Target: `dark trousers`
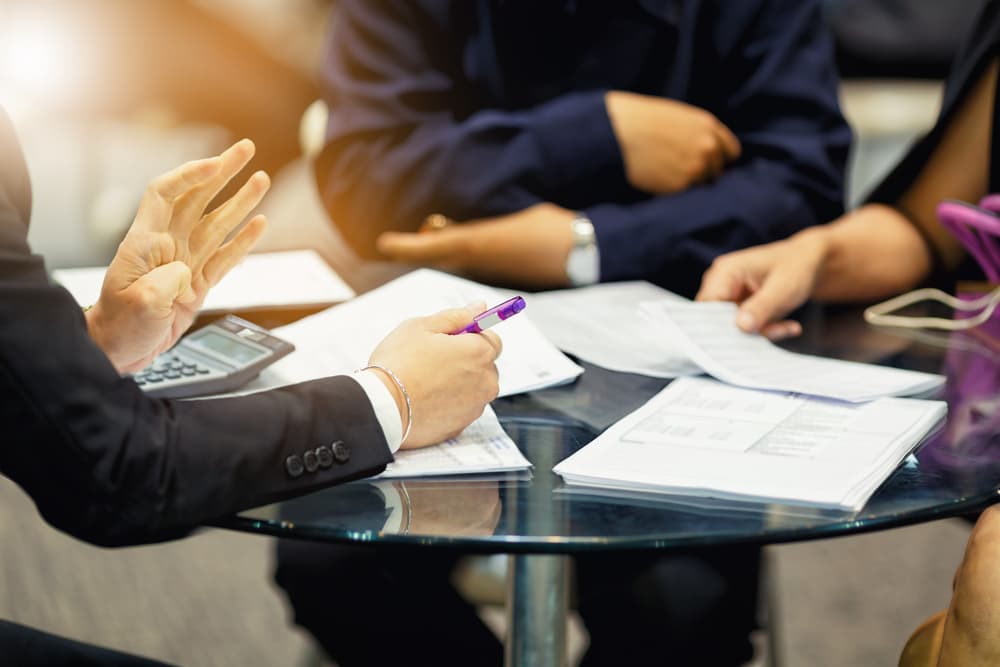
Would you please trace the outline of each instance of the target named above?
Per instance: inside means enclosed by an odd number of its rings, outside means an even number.
[[[471,606],[452,588],[449,578],[459,555],[431,549],[345,546],[283,540],[278,545],[276,580],[292,604],[296,623],[308,630],[341,667],[400,664],[469,665],[503,665],[502,647]],[[756,607],[760,551],[757,547],[729,547],[718,550],[697,550],[666,556],[637,553],[589,555],[575,557],[578,610],[592,638],[583,665],[661,665],[738,666],[752,657],[749,635],[756,625]]]
[[[9,622],[0,620],[0,663],[6,667],[60,667],[64,666],[83,667],[169,667],[164,663],[68,639]]]

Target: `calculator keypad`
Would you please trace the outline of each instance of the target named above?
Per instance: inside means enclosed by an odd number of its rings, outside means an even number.
[[[140,387],[149,384],[157,384],[169,380],[175,380],[209,374],[213,371],[208,367],[191,360],[182,358],[175,354],[168,353],[160,356],[148,367],[134,374],[133,378]]]

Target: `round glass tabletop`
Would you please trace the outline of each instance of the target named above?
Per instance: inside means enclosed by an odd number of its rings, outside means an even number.
[[[593,550],[678,548],[702,545],[796,541],[881,529],[979,511],[995,501],[1000,475],[1000,339],[987,328],[920,340],[866,326],[856,310],[811,312],[805,337],[789,345],[793,350],[945,374],[948,380],[940,397],[949,403],[948,421],[920,445],[913,456],[895,471],[860,511],[827,510],[789,505],[725,501],[709,498],[642,493],[606,492],[567,486],[551,468],[657,393],[668,381],[609,371],[590,365],[575,383],[496,401],[493,405],[506,431],[534,466],[529,472],[444,479],[364,480],[330,488],[291,501],[247,511],[217,523],[225,528],[331,542],[372,542],[461,548],[469,552],[572,553]]]

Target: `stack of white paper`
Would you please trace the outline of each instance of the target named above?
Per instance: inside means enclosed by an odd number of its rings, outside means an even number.
[[[604,434],[554,468],[568,483],[607,488],[841,508],[858,510],[914,447],[946,415],[946,403],[914,399],[882,398],[863,405],[733,387],[705,378],[679,378],[637,411],[610,427]]]
[[[737,305],[729,303],[688,303],[669,300],[643,303],[642,311],[648,318],[647,322],[707,373],[720,380],[738,386],[781,391],[788,391],[855,402],[869,401],[880,397],[912,395],[927,392],[942,385],[944,376],[794,353],[778,348],[761,335],[743,333],[735,325]]]
[[[227,312],[279,307],[329,305],[345,301],[354,297],[355,293],[317,253],[310,249],[278,252],[251,254],[229,272],[208,294],[202,308],[202,312]],[[53,278],[67,289],[82,307],[97,302],[106,271],[106,266],[53,270]]]
[[[671,340],[655,327],[651,327],[640,312],[640,304],[661,299],[687,303],[682,297],[644,281],[632,281],[545,292],[530,295],[531,317],[543,334],[560,349],[588,362],[611,370],[663,378],[700,374],[700,370]]]
[[[483,415],[456,437],[434,446],[415,450],[402,450],[396,453],[395,459],[380,476],[384,478],[439,476],[520,470],[531,468],[530,464],[500,425],[493,411],[488,405]]]
[[[462,307],[478,300],[493,306],[503,299],[489,287],[433,270],[423,269],[405,275],[353,300],[274,330],[274,334],[294,344],[296,351],[263,371],[253,388],[283,385],[352,371],[365,366],[376,345],[404,319],[429,315],[444,309]],[[555,348],[530,321],[531,303],[525,311],[491,329],[503,340],[504,350],[497,362],[501,395],[509,395],[569,382],[583,371]]]

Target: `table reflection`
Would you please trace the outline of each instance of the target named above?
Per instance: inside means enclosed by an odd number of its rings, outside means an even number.
[[[460,537],[485,537],[493,534],[500,519],[502,504],[497,480],[450,479],[446,480],[424,480],[390,481],[364,480],[328,488],[310,495],[282,503],[279,516],[286,529],[294,530],[298,526],[321,526],[327,531],[349,533],[356,539],[372,539],[386,535],[442,535]]]

